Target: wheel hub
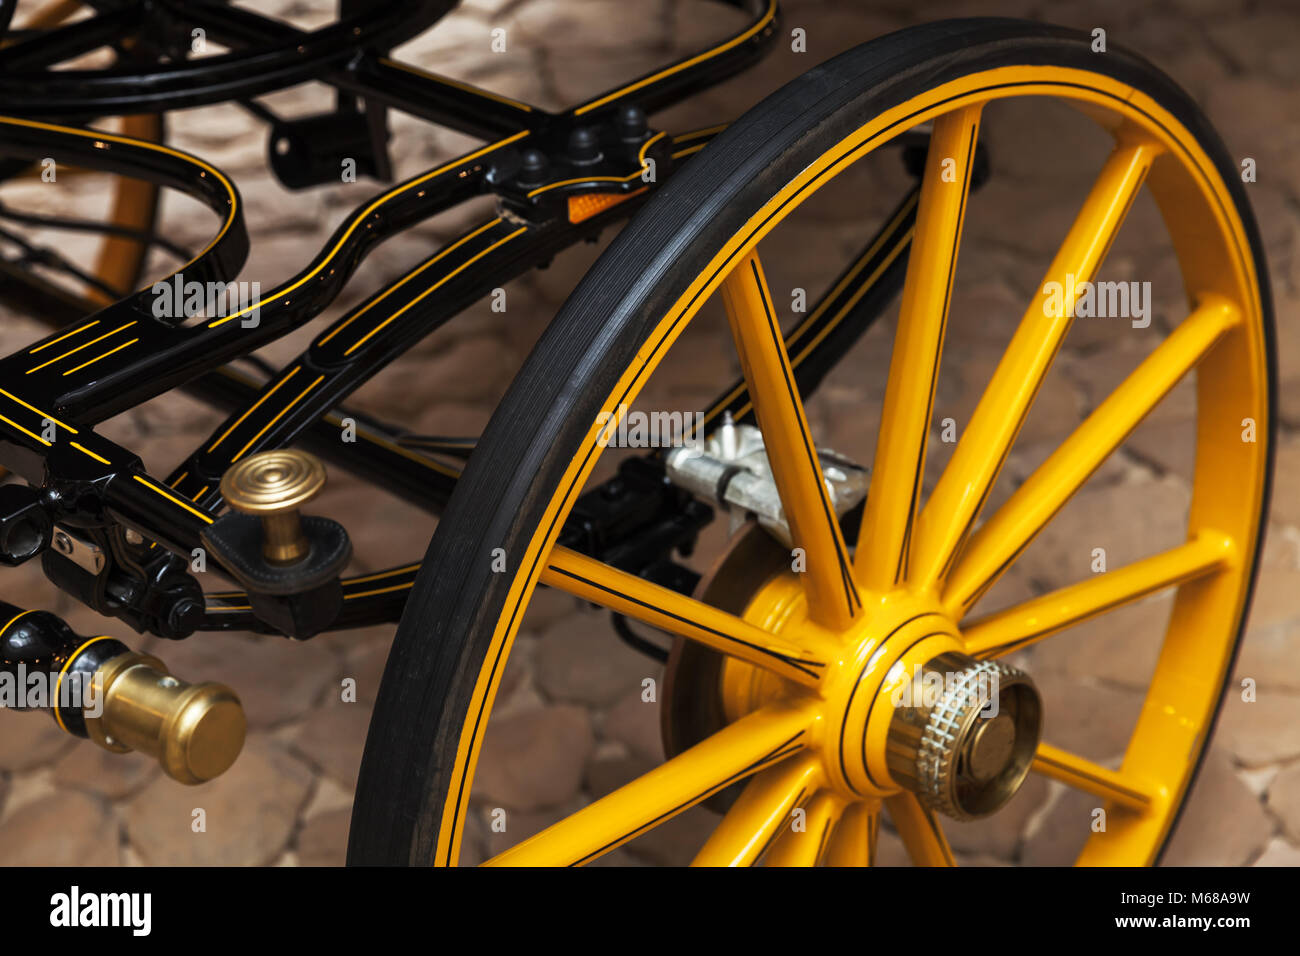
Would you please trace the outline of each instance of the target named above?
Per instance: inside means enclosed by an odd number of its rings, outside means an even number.
[[[875,604],[869,618],[853,632],[840,636],[844,649],[815,693],[823,699],[825,719],[817,741],[827,782],[853,801],[912,791],[927,808],[961,821],[991,815],[1011,799],[1027,776],[1038,742],[1043,707],[1029,675],[997,660],[979,661],[965,654],[958,629],[940,607],[900,591]],[[668,701],[663,711],[665,748],[670,757],[776,698],[811,693],[743,661],[721,656],[680,639],[669,662]],[[801,583],[786,565],[787,552],[756,527],[742,535],[701,585],[700,596],[775,632],[795,637],[807,627]]]
[[[913,792],[930,808],[958,820],[976,819],[996,811],[1012,797],[1028,773],[1036,749],[1041,718],[1041,699],[1026,673],[997,661],[978,661],[959,653],[945,653],[923,664],[905,688],[907,694],[892,694],[895,706],[887,738],[887,763],[894,779]]]

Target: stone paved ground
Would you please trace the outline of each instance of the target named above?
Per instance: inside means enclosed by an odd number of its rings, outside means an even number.
[[[1260,176],[1249,188],[1268,252],[1278,316],[1282,431],[1272,514],[1255,607],[1236,676],[1259,682],[1255,704],[1229,693],[1221,726],[1167,862],[1291,866],[1300,862],[1300,356],[1300,279],[1295,260],[1300,191],[1297,14],[1285,4],[1180,0],[1153,14],[1121,0],[1066,7],[1039,0],[862,3],[791,0],[785,28],[806,30],[807,54],[779,48],[760,68],[660,117],[662,127],[680,130],[733,118],[791,77],[844,48],[923,19],[986,13],[1028,16],[1108,31],[1111,40],[1140,50],[1188,87],[1218,127],[1234,157],[1255,157]],[[242,695],[252,727],[245,753],[227,776],[194,790],[174,785],[144,759],[110,755],[71,740],[41,716],[0,714],[0,863],[338,864],[343,858],[350,803],[369,714],[392,627],[319,637],[306,645],[240,634],[203,636],[157,649],[182,677],[225,680]],[[640,702],[640,681],[657,670],[613,639],[605,617],[549,592],[532,607],[509,666],[476,786],[465,856],[472,863],[504,845],[488,825],[493,808],[506,809],[510,841],[522,838],[661,760],[657,707]],[[982,135],[994,155],[994,180],[971,201],[936,417],[965,421],[1016,317],[1104,153],[1104,143],[1074,114],[1047,102],[989,110]],[[614,0],[473,0],[437,28],[398,52],[405,59],[549,107],[560,107],[717,38],[737,20],[694,0],[644,0],[634,8]],[[1002,604],[1082,577],[1094,545],[1118,564],[1178,539],[1188,496],[1192,395],[1181,386],[1063,512],[989,600]],[[585,246],[511,285],[505,315],[476,306],[361,391],[358,404],[427,432],[471,435],[485,422],[505,383],[599,248]],[[1120,755],[1169,609],[1152,599],[1045,644],[1023,659],[1048,696],[1048,736],[1103,762]],[[233,173],[245,195],[255,251],[245,278],[269,282],[297,271],[346,212],[375,188],[366,182],[299,194],[283,192],[263,168],[265,136],[242,111],[221,107],[173,116],[170,138]],[[1155,339],[1097,322],[1078,323],[1023,433],[998,494],[1003,497],[1142,356]],[[1092,800],[1036,778],[992,822],[947,828],[963,863],[1066,863],[1086,836]],[[769,239],[763,252],[777,290],[825,282],[861,231],[860,218],[884,212],[902,180],[895,160],[866,166],[847,181],[851,201],[813,201],[805,219]],[[808,410],[819,435],[842,451],[868,462],[884,385],[890,322],[880,323],[824,386]],[[433,521],[336,473],[318,510],[345,519],[356,543],[358,571],[390,566],[423,553]],[[170,395],[111,422],[106,429],[162,474],[218,422],[216,413]],[[1150,201],[1138,203],[1108,263],[1108,277],[1150,279],[1157,295],[1155,333],[1179,315],[1178,280]],[[680,349],[654,400],[679,409],[709,397],[702,385],[736,373],[718,322],[699,322],[698,346]],[[333,316],[483,211],[481,207],[418,228],[373,255]],[[687,862],[717,818],[699,807],[606,859],[610,863],[659,864]],[[404,176],[468,147],[466,139],[394,116],[394,160]],[[27,567],[3,574],[6,600],[60,612],[81,632],[100,632],[96,618]],[[163,211],[167,231],[188,243],[206,239],[211,221],[170,196]],[[89,213],[102,199],[102,184],[88,180],[27,198]],[[269,98],[283,113],[325,105],[325,91],[307,85]],[[264,0],[263,7],[310,24],[329,3]],[[0,327],[5,353],[31,341],[37,326],[10,314]],[[898,838],[883,832],[881,863],[904,860]],[[266,350],[272,362],[292,357],[302,335]],[[507,29],[507,54],[485,53],[494,27]],[[357,680],[358,703],[340,701],[342,678]],[[935,429],[930,480],[946,459]],[[207,832],[190,832],[194,807],[207,812]]]

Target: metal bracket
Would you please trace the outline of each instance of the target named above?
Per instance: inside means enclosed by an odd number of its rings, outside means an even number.
[[[104,569],[107,559],[102,549],[96,544],[61,526],[55,525],[51,541],[51,545],[55,551],[67,558],[92,575],[99,575]]]
[[[666,456],[666,475],[674,484],[731,512],[733,530],[752,513],[763,528],[788,547],[792,546],[792,536],[776,486],[760,429],[751,425],[734,423],[728,413],[718,430],[699,446],[681,446]],[[826,448],[819,448],[817,452],[826,486],[837,517],[842,517],[866,498],[870,470]]]

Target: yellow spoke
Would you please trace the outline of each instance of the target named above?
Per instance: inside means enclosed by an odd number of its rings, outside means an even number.
[[[795,546],[803,550],[807,569],[801,576],[808,600],[809,616],[818,623],[838,630],[848,625],[862,608],[852,577],[848,554],[826,486],[764,275],[756,253],[751,252],[740,261],[722,285],[725,307],[780,498]]]
[[[771,843],[791,821],[791,813],[816,787],[821,774],[815,756],[806,755],[789,760],[758,775],[746,787],[692,862],[692,866],[749,866],[756,863]]]
[[[886,591],[903,580],[910,534],[924,470],[924,456],[975,149],[981,106],[970,106],[939,117],[934,123],[920,195],[916,225],[907,269],[871,481],[854,561],[860,583],[869,590]]]
[[[822,857],[828,845],[831,834],[844,808],[843,800],[827,790],[822,790],[795,810],[802,809],[804,814],[802,827],[796,830],[793,826],[794,819],[792,814],[764,859],[764,866],[781,867],[814,867]]]
[[[1161,590],[1227,567],[1233,559],[1234,545],[1231,538],[1215,531],[1201,530],[1190,541],[1171,549],[1079,583],[1068,586],[980,619],[962,628],[967,653],[979,659],[996,658],[1020,649],[1060,631]]]
[[[1131,810],[1142,812],[1151,805],[1153,797],[1148,790],[1126,775],[1111,770],[1071,753],[1040,742],[1032,766],[1033,771],[1077,789]]]
[[[944,867],[956,865],[951,849],[934,814],[922,805],[912,793],[904,791],[884,799],[885,806],[915,866]]]
[[[773,705],[746,716],[642,776],[486,862],[490,865],[528,866],[582,865],[634,838],[736,782],[773,765],[804,748],[817,710],[810,700],[799,704]]]
[[[787,641],[740,618],[566,548],[556,546],[540,578],[541,582],[650,625],[681,636],[808,686],[816,686],[827,665],[824,657]]]
[[[845,810],[829,841],[825,857],[825,865],[835,867],[874,867],[880,819],[880,806],[878,802],[861,801],[850,806]]]
[[[909,565],[909,581],[923,589],[943,581],[951,562],[973,526],[1072,321],[1075,300],[1084,282],[1092,282],[1159,148],[1149,143],[1121,143],[1111,154],[1047,272],[1034,301],[1026,311],[933,492],[916,522]]]
[[[1196,310],[1115,389],[1033,473],[971,539],[958,558],[943,588],[943,602],[959,619],[997,579],[1087,479],[1180,380],[1240,321],[1240,313],[1226,301],[1215,297]]]

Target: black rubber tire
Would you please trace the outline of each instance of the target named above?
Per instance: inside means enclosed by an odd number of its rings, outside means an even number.
[[[1000,65],[1057,65],[1103,73],[1142,90],[1185,123],[1216,163],[1248,232],[1258,274],[1267,277],[1260,239],[1233,161],[1196,105],[1151,63],[1114,47],[1103,58],[1091,52],[1087,34],[1032,22],[981,18],[917,26],[864,44],[811,70],[766,99],[720,135],[641,210],[580,283],[534,350],[486,428],[437,530],[407,604],[384,674],[361,768],[349,847],[349,864],[436,864],[437,832],[463,721],[514,574],[493,574],[486,556],[492,548],[504,548],[509,568],[516,569],[551,496],[598,410],[650,331],[724,241],[801,169],[871,117],[940,83]],[[1262,280],[1272,410],[1275,366],[1271,307],[1266,278]],[[1275,435],[1269,434],[1269,472]]]

